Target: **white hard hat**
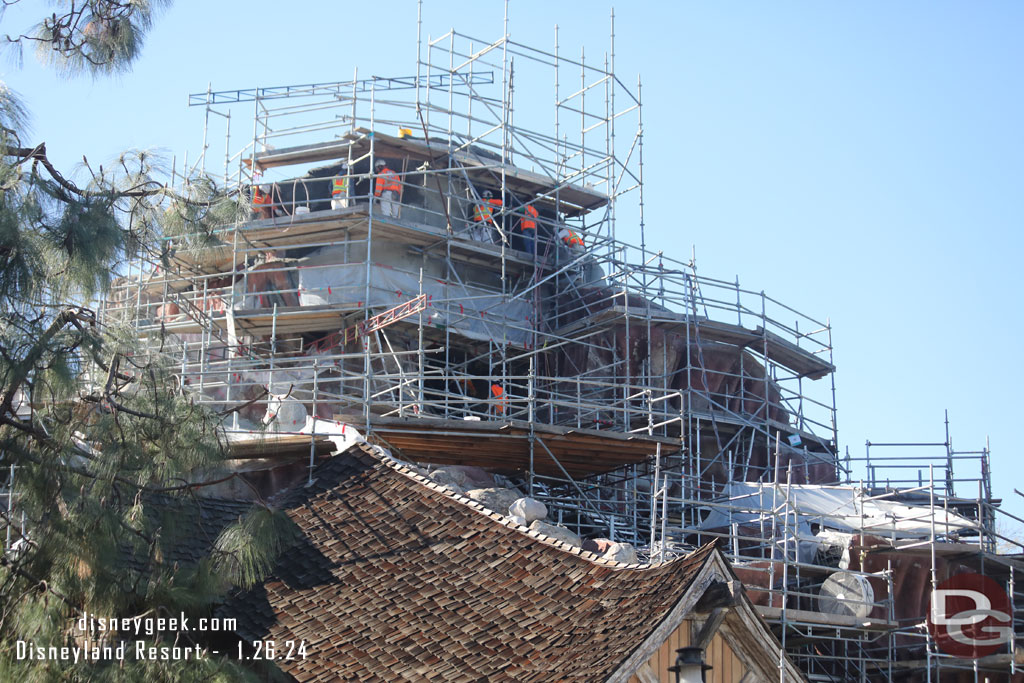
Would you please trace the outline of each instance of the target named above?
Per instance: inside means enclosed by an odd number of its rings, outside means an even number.
[[[374,165],[377,168],[382,167],[386,165],[384,160],[382,159],[377,159]]]

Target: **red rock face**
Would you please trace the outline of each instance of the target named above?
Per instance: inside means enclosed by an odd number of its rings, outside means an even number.
[[[853,537],[850,547],[850,570],[867,572],[880,572],[890,568],[892,573],[893,618],[898,622],[923,624],[928,617],[932,592],[931,579],[931,558],[927,547],[911,551],[899,551],[892,549],[888,541],[876,536],[863,535]],[[948,558],[940,554],[935,557],[936,581],[941,582],[957,574],[977,571],[977,568],[954,558]],[[924,638],[896,635],[896,645],[901,659],[923,658],[925,654]],[[877,602],[886,602],[889,598],[889,583],[882,578],[871,577],[870,581]],[[876,607],[869,616],[878,619],[889,618],[884,607]],[[944,674],[942,681],[960,681],[956,676],[947,679]],[[975,548],[964,546],[965,553],[971,553]],[[1010,680],[1003,678],[991,680]]]
[[[299,301],[296,287],[294,269],[285,269],[289,266],[284,262],[278,261],[271,261],[253,266],[245,276],[247,293],[258,295],[259,308],[271,308],[275,303],[281,306],[299,306]]]
[[[778,386],[766,373],[764,367],[752,354],[736,347],[689,344],[679,335],[652,328],[649,338],[645,327],[632,326],[627,337],[626,325],[615,325],[605,333],[589,338],[596,347],[570,346],[549,354],[545,374],[574,378],[581,375],[600,382],[629,385],[634,394],[639,386],[649,385],[667,392],[680,391],[688,402],[682,409],[704,412],[717,411],[745,416],[756,422],[767,420],[784,425],[789,425],[791,416],[784,406]],[[834,465],[790,451],[784,452],[776,465],[773,449],[763,444],[752,449],[735,451],[733,472],[729,472],[723,462],[702,471],[701,478],[715,489],[732,480],[757,480],[767,471],[766,481],[773,481],[776,470],[784,477],[791,471],[793,484],[829,484],[838,481]],[[609,386],[596,391],[590,389],[586,400],[621,404],[622,390]],[[720,440],[711,429],[701,436],[700,450],[709,463],[720,450]],[[573,379],[558,383],[554,390],[566,396],[574,396],[578,389]],[[555,423],[575,419],[573,407],[563,407],[552,418]],[[602,370],[616,363],[616,359],[627,359],[617,374],[601,375]],[[680,410],[679,399],[662,404],[668,413]],[[608,410],[609,418],[621,420],[621,416]],[[645,367],[649,367],[649,377],[642,376]],[[593,419],[593,413],[588,413],[584,419]],[[586,423],[584,427],[605,426]]]
[[[742,566],[734,565],[733,570],[739,580],[743,583],[748,597],[754,605],[776,607],[781,608],[783,604],[783,594],[770,592],[769,588],[777,590],[781,588],[783,576],[783,562],[765,560],[746,563]]]
[[[613,543],[610,539],[599,538],[597,539],[585,539],[582,543],[582,549],[596,554],[603,555],[610,548]]]

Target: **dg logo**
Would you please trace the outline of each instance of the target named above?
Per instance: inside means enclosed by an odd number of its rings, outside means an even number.
[[[1001,586],[992,578],[973,573],[962,573],[951,577],[938,584],[932,594],[928,625],[929,632],[942,652],[959,658],[980,658],[996,653],[1010,641],[1013,628],[1009,598]]]

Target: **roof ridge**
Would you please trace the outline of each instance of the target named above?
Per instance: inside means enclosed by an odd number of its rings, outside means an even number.
[[[290,499],[287,513],[303,532],[303,541],[283,555],[263,588],[234,597],[224,611],[238,616],[240,635],[256,638],[313,638],[318,654],[283,666],[297,680],[348,679],[421,672],[425,664],[447,679],[471,682],[510,669],[517,680],[543,681],[563,672],[601,681],[647,637],[648,630],[661,623],[715,555],[710,544],[675,563],[625,565],[530,530],[431,479],[426,471],[370,444],[361,444],[321,464],[313,486],[299,486]],[[430,650],[432,659],[426,664],[422,652]]]
[[[493,511],[477,501],[438,483],[416,471],[416,466],[389,455],[382,455],[375,450],[375,446],[363,440],[338,455],[350,452],[353,448],[357,448],[378,462],[399,473],[436,492],[443,494],[504,525],[530,537],[594,563],[616,569],[644,570],[662,566],[682,560],[691,560],[697,556],[702,557],[710,552],[714,547],[714,540],[688,554],[675,557],[665,562],[625,563],[613,560],[541,533],[513,521],[509,517]]]

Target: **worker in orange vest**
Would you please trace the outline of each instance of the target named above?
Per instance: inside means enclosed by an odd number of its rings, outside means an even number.
[[[273,215],[271,206],[273,197],[257,184],[252,186],[252,207],[254,216],[258,218],[269,218]]]
[[[507,410],[509,402],[508,398],[505,394],[504,390],[500,384],[492,383],[491,388],[492,397],[495,402],[494,409],[495,416],[504,416]]]
[[[474,222],[489,224],[493,227],[497,227],[495,216],[496,212],[500,212],[504,202],[499,198],[494,198],[491,190],[485,190],[482,194],[481,202],[474,206],[472,218]]]
[[[583,267],[580,263],[571,263],[579,257],[579,252],[584,249],[584,243],[580,236],[575,232],[566,227],[562,227],[557,234],[557,238],[562,242],[564,249],[560,249],[559,262],[569,261],[565,273],[571,283],[579,283],[583,278]]]
[[[518,244],[517,248],[521,251],[534,255],[536,251],[537,221],[539,217],[537,209],[531,204],[525,204],[519,218],[519,231],[517,237]]]
[[[558,238],[560,238],[564,245],[570,249],[583,248],[584,244],[580,236],[570,229],[563,227],[558,234]]]
[[[331,209],[347,208],[350,204],[349,197],[349,168],[348,164],[343,163],[338,175],[332,179],[331,192]]]
[[[375,162],[376,178],[374,196],[379,198],[382,215],[390,217],[397,217],[401,191],[401,185],[398,174],[389,168],[384,160],[379,159]]]
[[[481,241],[500,242],[500,232],[498,229],[498,223],[495,218],[496,214],[501,212],[503,205],[502,199],[493,197],[493,193],[489,190],[485,190],[481,196],[481,202],[473,206],[472,221],[478,226],[490,226],[498,234],[490,235],[485,235],[477,233],[479,236],[473,238]]]

